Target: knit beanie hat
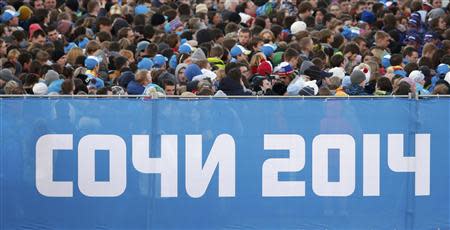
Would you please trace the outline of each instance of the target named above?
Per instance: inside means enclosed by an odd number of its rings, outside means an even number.
[[[196,64],[189,64],[186,69],[184,73],[186,77],[189,81],[193,81],[192,80],[195,76],[202,75],[202,73],[200,67]]]
[[[269,62],[265,60],[261,62],[257,68],[257,73],[262,76],[266,76],[272,74],[273,68],[270,62]]]
[[[197,48],[191,56],[191,58],[192,62],[196,62],[198,61],[205,60],[207,59],[205,54],[201,48]]]
[[[59,75],[56,71],[52,70],[48,70],[48,72],[46,73],[44,78],[45,82],[48,86],[54,81],[58,79],[59,79]]]
[[[166,21],[165,17],[161,14],[155,13],[151,18],[151,25],[156,26],[158,26],[162,24]]]
[[[209,30],[207,29],[204,29],[197,31],[196,35],[196,39],[198,43],[198,45],[201,45],[203,43],[209,42],[213,40],[211,36],[211,34]]]
[[[42,82],[38,82],[40,83],[36,83],[33,87],[32,90],[35,95],[46,95],[48,91],[48,88],[46,84]]]
[[[354,70],[351,75],[350,78],[352,84],[359,84],[365,81],[366,80],[366,76],[365,75],[362,71],[358,70]]]

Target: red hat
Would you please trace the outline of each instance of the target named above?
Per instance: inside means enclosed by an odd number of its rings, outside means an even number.
[[[257,73],[262,76],[266,76],[272,74],[273,69],[271,63],[265,60],[261,62],[257,69]]]
[[[32,36],[35,31],[39,30],[43,30],[41,26],[39,24],[35,23],[33,25],[32,23],[29,27],[29,38],[31,39]]]

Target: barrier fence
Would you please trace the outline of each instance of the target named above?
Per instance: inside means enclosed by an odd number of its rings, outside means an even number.
[[[357,229],[450,229],[450,181],[449,162],[450,98],[426,98],[419,100],[404,98],[367,98],[298,100],[294,99],[266,98],[190,100],[138,100],[134,98],[104,98],[100,100],[76,97],[72,98],[4,97],[0,99],[0,229],[125,229]]]

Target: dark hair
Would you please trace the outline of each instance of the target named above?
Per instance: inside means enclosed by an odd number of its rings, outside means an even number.
[[[305,2],[301,2],[298,6],[298,12],[300,13],[304,13],[313,9],[313,7],[311,3],[309,2],[303,1]]]
[[[46,37],[46,33],[42,30],[37,30],[34,32],[33,33],[31,37],[34,39],[38,38],[40,36]]]
[[[343,54],[345,54],[351,52],[353,54],[360,54],[360,50],[357,44],[352,42],[345,45],[345,46],[343,50]]]
[[[284,52],[283,56],[285,61],[288,61],[292,59],[293,58],[298,58],[299,56],[299,52],[296,50],[292,48],[289,48]]]
[[[26,63],[30,62],[32,59],[32,55],[28,52],[21,52],[21,53],[18,58],[18,62],[23,66]]]
[[[174,81],[170,79],[165,79],[162,84],[163,88],[165,89],[166,86],[174,86],[176,85]]]
[[[263,27],[261,28],[265,28],[266,25],[265,20],[263,17],[259,16],[257,16],[254,21],[254,25],[257,25]]]
[[[403,57],[410,56],[412,56],[413,53],[416,52],[418,53],[417,49],[413,48],[415,47],[407,46],[409,47],[405,47],[405,49],[403,51]]]
[[[412,71],[417,70],[419,69],[419,65],[415,63],[407,63],[409,64],[405,65],[404,69],[408,76],[409,76],[409,75]]]
[[[398,88],[394,93],[394,95],[409,95],[410,92],[411,94],[411,87],[409,83],[405,81],[403,81],[399,83]]]
[[[338,54],[333,55],[330,59],[330,64],[332,68],[335,67],[340,67],[344,61],[345,60],[343,56],[344,55]]]
[[[378,89],[384,91],[388,92],[392,92],[393,89],[391,81],[386,77],[379,77],[377,81],[377,85]]]
[[[232,69],[227,73],[227,76],[234,80],[239,82],[242,77],[242,73],[240,72],[240,68],[238,67],[236,67]]]
[[[144,29],[143,35],[145,39],[150,39],[154,36],[155,32],[155,31],[152,25],[146,25],[145,24]]]
[[[72,94],[74,90],[74,84],[73,80],[69,79],[65,79],[61,85],[61,94],[64,95]]]
[[[96,36],[99,40],[100,43],[106,41],[111,41],[112,39],[112,37],[110,33],[103,31],[99,32],[96,35]]]
[[[120,71],[125,65],[128,60],[127,58],[122,56],[119,56],[114,59],[114,65],[115,69]]]
[[[403,57],[402,55],[397,53],[398,54],[392,54],[390,60],[391,67],[392,66],[397,66],[401,65],[403,61]]]

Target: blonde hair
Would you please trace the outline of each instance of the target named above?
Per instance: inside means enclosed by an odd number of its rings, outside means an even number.
[[[144,83],[146,81],[150,81],[152,80],[148,79],[147,74],[148,76],[149,71],[145,70],[138,70],[135,75],[135,80],[139,83]]]
[[[437,47],[432,43],[426,43],[423,48],[422,53],[422,57],[427,57],[431,58],[436,51]],[[426,54],[431,54],[429,55]]]
[[[126,57],[131,63],[131,60],[134,60],[134,55],[132,51],[124,49],[121,49],[119,53],[120,55]]]
[[[120,45],[121,50],[122,49],[125,49],[129,47],[131,44],[131,42],[126,38],[122,38],[118,41]]]
[[[255,55],[253,55],[250,61],[250,68],[260,66],[258,65],[262,62],[261,61],[266,59],[265,55],[261,52],[257,52],[259,53],[255,53]]]
[[[68,63],[73,66],[75,66],[76,60],[79,56],[83,56],[83,51],[82,49],[78,47],[74,47],[68,52],[67,57],[67,63]]]
[[[267,29],[263,29],[259,34],[259,37],[262,39],[264,39],[264,34],[270,34],[272,43],[275,39],[275,36],[273,32],[271,30]]]
[[[21,53],[20,52],[20,51],[16,49],[13,49],[9,51],[7,55],[7,59],[10,60],[17,60],[17,59]]]

